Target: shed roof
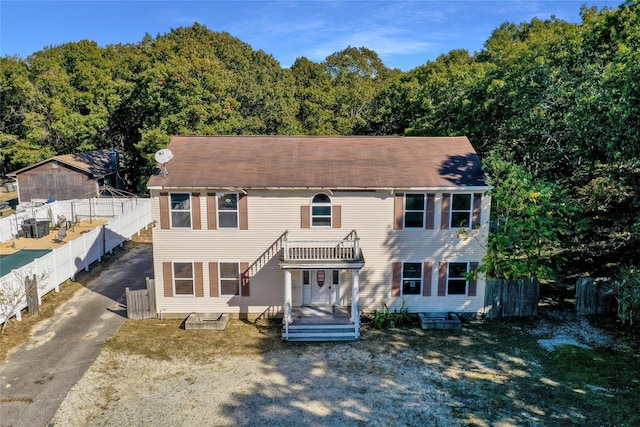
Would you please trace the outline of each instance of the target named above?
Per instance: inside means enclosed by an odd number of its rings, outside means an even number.
[[[148,187],[153,188],[315,188],[340,189],[386,189],[448,187],[486,187],[480,160],[468,139],[464,137],[389,137],[353,136],[174,136],[167,147],[175,156],[167,165],[168,175],[160,173],[149,178]]]
[[[28,166],[13,172],[9,175],[14,176],[49,162],[55,161],[95,177],[101,177],[116,172],[115,162],[112,159],[111,150],[106,149],[69,154],[58,155],[37,163]]]

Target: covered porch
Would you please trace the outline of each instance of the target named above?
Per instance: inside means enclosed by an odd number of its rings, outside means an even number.
[[[354,229],[344,240],[291,240],[285,238],[280,266],[284,273],[284,309],[282,339],[289,341],[320,341],[357,340],[360,335],[359,302],[359,274],[364,262],[359,246],[359,240]],[[301,271],[301,296],[302,305],[293,306],[292,283],[292,271]],[[350,271],[349,299],[344,298],[348,283],[341,284],[336,278],[344,271]]]

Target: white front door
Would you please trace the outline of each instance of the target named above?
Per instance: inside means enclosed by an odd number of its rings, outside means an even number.
[[[339,275],[337,270],[305,270],[302,275],[303,279],[303,305],[334,305],[339,298]]]

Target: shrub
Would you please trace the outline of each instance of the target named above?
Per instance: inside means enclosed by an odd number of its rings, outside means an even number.
[[[633,325],[636,322],[640,321],[640,268],[633,266],[620,267],[619,274],[619,278],[612,281],[613,292],[618,304],[618,310],[617,315],[623,324]]]
[[[402,306],[398,309],[390,310],[386,302],[382,301],[380,310],[374,309],[370,312],[371,322],[372,326],[377,329],[385,329],[408,325],[411,323],[411,318],[405,301],[403,300]]]

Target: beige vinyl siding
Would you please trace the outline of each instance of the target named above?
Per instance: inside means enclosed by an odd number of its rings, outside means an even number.
[[[485,252],[477,240],[483,241],[488,231],[489,196],[483,195],[481,225],[477,238],[460,239],[457,230],[441,230],[441,217],[442,192],[434,191],[435,213],[433,230],[419,229],[394,230],[394,196],[389,191],[367,192],[335,192],[330,195],[333,205],[341,205],[341,228],[301,228],[301,206],[310,204],[312,197],[318,192],[308,191],[248,191],[248,230],[226,229],[208,230],[206,197],[200,197],[202,230],[160,230],[158,221],[154,231],[154,259],[158,310],[167,313],[211,312],[250,313],[276,312],[281,310],[284,297],[284,275],[277,256],[270,259],[251,276],[251,295],[247,297],[210,297],[209,286],[204,286],[204,298],[186,297],[163,297],[162,261],[179,261],[203,262],[206,267],[210,262],[231,261],[254,263],[287,229],[291,240],[342,239],[355,229],[358,235],[366,266],[360,272],[360,306],[362,310],[378,307],[381,301],[399,307],[404,299],[411,311],[452,311],[479,312],[483,309],[484,279],[477,280],[477,297],[457,296],[437,297],[438,262],[480,262]],[[432,262],[431,297],[415,296],[391,297],[392,263],[402,261]],[[349,271],[341,271],[341,304],[350,304],[352,275]],[[293,304],[301,305],[301,275],[299,271],[292,271]],[[152,193],[154,220],[159,221],[158,191]],[[204,283],[209,284],[209,270],[204,268]],[[213,191],[205,189],[199,192],[203,195]]]

